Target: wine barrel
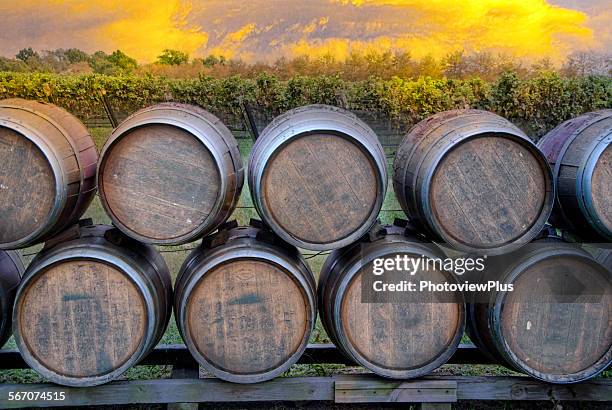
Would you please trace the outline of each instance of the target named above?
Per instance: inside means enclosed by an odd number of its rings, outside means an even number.
[[[0,251],[0,348],[4,345],[11,335],[12,329],[12,312],[15,294],[24,270],[24,266],[18,253],[14,251]]]
[[[550,162],[556,183],[557,199],[552,221],[557,226],[573,230],[578,235],[589,240],[612,240],[612,108],[585,114],[562,123],[543,137],[538,144]]]
[[[175,316],[179,330],[189,350],[199,363],[212,374],[224,380],[239,383],[253,383],[271,379],[281,374],[299,359],[306,347],[316,320],[316,287],[314,277],[307,265],[296,249],[282,241],[269,231],[256,226],[240,227],[232,224],[220,229],[218,233],[205,239],[200,247],[193,251],[182,266],[176,282]]]
[[[408,134],[399,146],[394,163],[394,189],[402,208],[411,221],[435,240],[443,241],[460,251],[493,255],[511,251],[531,241],[540,231],[549,217],[554,201],[554,190],[551,171],[544,156],[522,131],[503,118],[489,112],[477,110],[451,110],[433,115],[417,124]]]
[[[500,257],[488,257],[483,281],[493,280],[514,286],[511,291],[493,290],[485,295],[468,297],[468,322],[467,331],[472,341],[489,356],[510,368],[547,382],[564,384],[579,382],[594,377],[612,363],[612,279],[610,272],[579,246],[552,239],[546,239],[529,244],[519,251]]]
[[[227,219],[235,209],[244,181],[242,161],[235,138],[219,119],[199,107],[173,103],[162,103],[136,112],[117,127],[103,148],[98,169],[98,185],[103,206],[115,225],[127,235],[142,242],[152,244],[180,244],[193,241],[213,231]]]
[[[595,259],[601,264],[605,267],[612,273],[612,247],[608,248],[598,248],[592,253]]]
[[[447,362],[458,347],[465,328],[465,304],[461,293],[453,293],[448,300],[423,299],[417,292],[404,292],[400,298],[390,297],[387,301],[365,299],[363,295],[370,292],[364,288],[371,286],[374,260],[400,257],[436,259],[444,257],[434,244],[424,242],[408,231],[395,226],[386,226],[377,236],[368,235],[359,242],[331,253],[322,267],[318,290],[318,302],[320,318],[327,333],[335,345],[350,359],[381,376],[398,379],[414,378],[425,375]],[[438,284],[456,282],[452,274],[441,270],[429,269],[425,272],[419,268],[412,277],[407,272],[399,272],[399,276],[385,282],[400,283],[400,279],[426,279]],[[386,270],[381,279],[391,274]]]
[[[313,250],[328,250],[348,245],[364,235],[375,222],[384,200],[387,181],[386,157],[375,133],[354,115],[342,109],[323,105],[310,105],[291,110],[277,118],[265,128],[253,147],[249,160],[249,185],[254,205],[262,219],[283,239],[298,247]]]
[[[101,225],[71,228],[45,247],[30,264],[18,289],[13,315],[13,329],[17,346],[28,365],[44,377],[55,383],[70,386],[92,386],[105,383],[118,377],[148,354],[160,340],[171,316],[172,302],[171,278],[163,258],[153,247],[139,243],[126,237],[113,227]]]
[[[0,100],[0,204],[0,218],[3,222],[0,228],[0,249],[17,249],[43,242],[78,220],[85,211],[95,193],[95,175],[98,156],[93,140],[82,123],[66,111],[53,105],[19,99]]]

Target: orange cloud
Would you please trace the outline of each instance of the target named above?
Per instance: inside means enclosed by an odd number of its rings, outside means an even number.
[[[159,2],[147,0],[109,0],[102,2],[79,0],[23,0],[12,2],[0,0],[0,12],[3,34],[0,38],[0,55],[13,55],[21,48],[31,46],[37,50],[76,47],[88,51],[120,49],[142,62],[154,61],[163,49],[170,48],[188,52],[193,56],[222,55],[249,60],[273,60],[283,56],[308,55],[314,57],[328,55],[343,59],[353,51],[362,51],[391,49],[409,51],[416,59],[428,55],[440,57],[455,50],[500,52],[528,60],[546,57],[559,62],[571,51],[593,49],[610,52],[612,18],[605,0],[380,0],[287,0],[283,1],[257,0],[208,0],[204,1],[170,0]]]

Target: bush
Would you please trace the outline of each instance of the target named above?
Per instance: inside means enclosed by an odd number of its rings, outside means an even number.
[[[125,114],[161,101],[175,101],[198,105],[219,115],[225,120],[242,121],[241,103],[246,103],[259,108],[270,115],[276,115],[288,109],[305,104],[320,103],[344,106],[350,109],[369,111],[384,117],[400,119],[407,124],[412,124],[436,112],[456,108],[477,108],[491,110],[513,121],[534,137],[540,136],[563,121],[586,112],[604,108],[612,108],[612,78],[604,76],[592,76],[573,78],[562,78],[557,73],[544,72],[532,78],[522,80],[514,73],[504,73],[496,82],[487,82],[477,79],[464,80],[423,78],[408,80],[395,77],[389,80],[371,79],[363,81],[347,81],[335,76],[296,76],[284,82],[272,75],[263,74],[255,78],[243,78],[236,76],[219,79],[203,76],[193,79],[171,79],[155,76],[67,75],[0,72],[0,98],[18,97],[51,102],[64,107],[83,119],[104,115],[101,97],[105,96],[115,111]]]

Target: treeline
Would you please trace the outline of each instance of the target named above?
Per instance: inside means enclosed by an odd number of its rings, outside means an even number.
[[[425,57],[421,59],[415,59],[408,52],[396,51],[387,51],[360,53],[354,51],[346,60],[339,60],[330,55],[319,58],[300,56],[291,59],[281,58],[272,63],[248,63],[239,59],[228,59],[222,56],[209,56],[205,58],[192,58],[186,53],[176,50],[164,50],[153,64],[139,65],[136,60],[119,50],[109,54],[99,51],[90,55],[78,49],[60,49],[38,53],[31,48],[21,49],[14,58],[0,57],[0,71],[19,72],[39,72],[61,74],[148,75],[164,76],[171,78],[196,78],[200,76],[223,78],[238,75],[247,78],[255,78],[263,73],[287,80],[297,75],[306,76],[337,76],[348,81],[360,81],[373,77],[385,79],[396,77],[411,79],[422,77],[460,79],[478,78],[488,81],[494,81],[504,72],[514,72],[521,78],[529,78],[546,71],[555,71],[564,77],[575,77],[591,75],[612,75],[612,59],[610,55],[581,52],[570,54],[562,66],[555,66],[547,58],[531,64],[525,63],[506,55],[497,55],[487,52],[469,54],[464,52],[453,52],[442,58]]]
[[[268,74],[261,74],[253,78],[234,76],[217,79],[209,76],[202,76],[192,79],[173,79],[155,76],[58,75],[52,74],[0,73],[0,98],[18,97],[52,102],[66,108],[83,119],[104,115],[103,99],[117,112],[130,113],[140,108],[162,101],[175,101],[198,105],[218,115],[225,121],[244,121],[242,108],[247,104],[270,116],[297,106],[313,103],[333,104],[357,111],[367,111],[383,118],[398,120],[408,126],[433,113],[454,108],[475,108],[491,110],[522,126],[530,135],[536,138],[568,118],[590,111],[612,107],[612,78],[608,76],[585,76],[566,78],[554,72],[543,72],[531,78],[522,78],[516,73],[508,72],[500,75],[497,80],[488,82],[478,78],[463,80],[423,77],[413,80],[396,77],[386,80],[371,78],[361,81],[349,81],[336,76],[295,76],[287,80]]]

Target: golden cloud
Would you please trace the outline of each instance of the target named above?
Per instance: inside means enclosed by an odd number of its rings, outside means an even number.
[[[21,48],[31,46],[37,49],[47,49],[77,47],[89,52],[121,50],[143,62],[153,61],[163,49],[170,48],[188,52],[194,57],[214,54],[253,60],[273,60],[282,56],[308,55],[313,56],[331,55],[339,59],[346,58],[351,52],[388,49],[409,51],[416,59],[428,55],[440,57],[455,50],[500,52],[531,60],[547,57],[559,62],[571,51],[597,48],[606,51],[610,49],[612,15],[608,12],[605,0],[592,0],[579,3],[595,4],[592,15],[567,7],[554,6],[553,1],[573,5],[570,0],[310,0],[271,1],[267,0],[209,0],[203,1],[171,0],[160,2],[145,0],[108,0],[104,2],[77,0],[55,0],[49,1],[24,0],[17,2],[0,1],[3,35],[0,39],[0,55],[11,55]]]

